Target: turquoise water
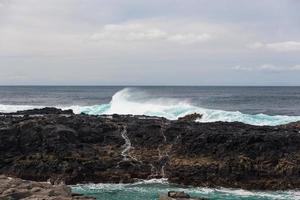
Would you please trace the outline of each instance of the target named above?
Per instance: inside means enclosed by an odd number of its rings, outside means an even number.
[[[300,116],[274,115],[269,115],[261,113],[257,114],[246,114],[239,111],[229,111],[214,109],[210,109],[194,105],[186,99],[180,99],[165,97],[159,97],[153,98],[146,92],[139,89],[127,88],[119,91],[113,95],[110,103],[101,105],[71,108],[76,112],[96,115],[107,114],[126,114],[143,115],[164,117],[173,120],[191,113],[201,113],[203,117],[197,121],[202,122],[210,122],[221,121],[232,122],[236,121],[254,125],[269,125],[271,126],[285,124],[292,122],[300,121]]]
[[[129,114],[161,116],[170,119],[176,119],[187,114],[197,112],[204,115],[198,122],[204,122],[225,121],[229,122],[236,121],[257,125],[275,125],[284,124],[300,120],[300,87],[221,87],[206,86],[202,87],[194,86],[185,86],[181,87],[171,86],[153,86],[149,87],[141,86],[130,87],[122,86],[16,86],[12,87],[6,86],[0,86],[0,112],[14,112],[20,110],[24,110],[49,106],[65,109],[72,109],[76,113],[97,114]],[[141,182],[133,184],[98,184],[78,185],[73,187],[74,191],[97,197],[100,200],[152,200],[157,199],[158,193],[165,193],[170,190],[182,190],[187,192],[196,197],[204,197],[215,200],[225,199],[235,200],[239,199],[246,200],[252,200],[256,199],[265,200],[300,200],[300,191],[268,192],[252,192],[243,190],[231,189],[191,188],[181,188],[177,186],[171,185],[164,181],[155,181]]]
[[[166,180],[162,179],[157,180],[153,180],[143,181],[131,184],[95,184],[77,185],[72,187],[73,192],[81,193],[83,194],[92,196],[97,198],[97,200],[157,200],[160,193],[166,193],[171,190],[184,191],[189,194],[193,197],[204,197],[213,200],[300,200],[300,191],[278,191],[274,192],[270,191],[250,191],[239,189],[228,189],[222,188],[218,189],[206,188],[184,187],[169,184]]]
[[[300,121],[300,110],[298,105],[300,104],[300,87],[293,88],[269,87],[265,88],[261,87],[256,88],[218,87],[138,87],[134,88],[130,87],[125,88],[115,87],[53,87],[5,88],[0,88],[0,112],[13,112],[19,110],[23,110],[48,106],[53,106],[64,109],[71,109],[76,113],[83,113],[96,115],[107,114],[127,114],[157,116],[164,117],[172,120],[196,112],[203,115],[199,122],[210,122],[221,121],[232,122],[236,121],[254,125],[277,125],[286,124],[291,122]],[[44,90],[48,91],[48,93],[42,92]],[[23,93],[27,90],[28,94]]]

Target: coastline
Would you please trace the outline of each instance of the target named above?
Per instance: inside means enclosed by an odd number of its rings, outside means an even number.
[[[10,114],[5,113],[1,116],[0,129],[0,145],[1,153],[0,174],[36,181],[45,181],[49,179],[54,183],[63,182],[67,184],[88,183],[131,183],[139,179],[166,178],[172,183],[187,185],[210,187],[225,187],[266,190],[283,190],[300,188],[299,174],[300,170],[300,133],[299,122],[280,126],[256,126],[233,122],[196,123],[189,121],[168,120],[164,118],[155,117],[124,115],[94,116],[81,114],[77,116],[70,111],[64,111],[46,108]]]

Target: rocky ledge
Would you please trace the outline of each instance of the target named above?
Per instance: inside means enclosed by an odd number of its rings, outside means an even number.
[[[50,183],[42,182],[27,181],[20,179],[16,178],[12,178],[0,175],[0,200],[17,200],[21,199],[26,200],[95,200],[95,198],[90,197],[86,197],[79,195],[71,193],[71,189],[67,186],[63,184],[57,185],[51,185]]]
[[[171,121],[163,118],[142,116],[121,115],[103,116],[75,115],[69,111],[65,112],[55,109],[45,109],[9,114],[1,114],[0,119],[0,174],[5,174],[12,177],[17,177],[28,180],[41,181],[49,180],[53,183],[63,182],[67,184],[94,182],[132,182],[138,179],[167,178],[170,182],[189,185],[214,187],[219,186],[252,189],[291,189],[300,188],[300,127],[298,123],[282,126],[255,126],[238,123],[217,122],[213,123],[198,123],[187,120]]]

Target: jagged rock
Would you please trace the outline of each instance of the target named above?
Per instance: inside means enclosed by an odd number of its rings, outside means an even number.
[[[15,113],[0,113],[0,114],[5,115],[41,115],[54,114],[58,115],[59,114],[70,115],[74,114],[72,109],[64,110],[51,107],[44,107],[46,108],[36,109],[28,110],[13,112]]]
[[[198,119],[201,119],[203,115],[198,113],[192,113],[194,114],[189,114],[182,117],[180,117],[179,116],[178,121],[193,122]]]
[[[77,115],[47,114],[40,116],[34,116],[42,111],[36,110],[31,112],[32,116],[27,115],[15,117],[11,115],[0,116],[0,173],[29,180],[42,181],[52,180],[50,182],[73,184],[91,182],[125,182],[130,183],[138,179],[157,178],[166,177],[170,182],[188,185],[211,187],[219,186],[224,187],[236,187],[248,189],[291,189],[300,188],[300,130],[298,125],[275,126],[254,126],[235,122],[193,123],[154,117],[125,115],[103,116]]]
[[[49,183],[44,182],[40,182],[28,181],[16,178],[11,178],[1,175],[0,176],[0,200],[17,200],[21,199],[28,200],[81,200],[96,200],[92,197],[86,197],[79,195],[73,195],[69,187],[65,185],[52,185]]]
[[[207,200],[209,199],[203,198],[194,198],[190,197],[190,195],[184,192],[169,191],[168,194],[169,195],[160,194],[159,196],[159,200]]]
[[[190,198],[190,195],[186,194],[188,193],[183,192],[169,191],[168,193],[168,197],[175,198]]]

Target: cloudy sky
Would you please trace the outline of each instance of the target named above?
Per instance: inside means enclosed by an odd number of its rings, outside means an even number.
[[[43,84],[54,85],[300,85],[300,0],[294,0],[148,0],[0,0],[0,85],[39,85]]]

